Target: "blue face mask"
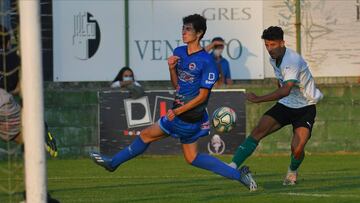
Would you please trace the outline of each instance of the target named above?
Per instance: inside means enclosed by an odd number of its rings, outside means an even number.
[[[133,77],[123,77],[123,81],[133,81]]]

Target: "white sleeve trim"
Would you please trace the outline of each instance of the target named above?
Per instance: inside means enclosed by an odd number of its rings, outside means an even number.
[[[116,88],[121,87],[120,81],[116,81],[111,84],[111,88]]]

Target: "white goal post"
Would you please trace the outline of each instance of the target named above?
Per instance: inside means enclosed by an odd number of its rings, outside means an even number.
[[[42,67],[41,42],[40,21],[40,4],[39,0],[19,0],[20,30],[21,70],[21,89],[23,101],[22,118],[22,130],[25,146],[25,175],[26,197],[26,202],[30,202],[43,203],[47,202],[47,196],[46,192],[47,188],[46,175],[46,160],[44,146],[44,139],[43,90]]]

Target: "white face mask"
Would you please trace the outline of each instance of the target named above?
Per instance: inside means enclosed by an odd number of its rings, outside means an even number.
[[[123,77],[123,81],[133,81],[133,77]]]
[[[223,49],[215,49],[213,52],[215,56],[219,57],[219,55],[220,57],[223,51]]]

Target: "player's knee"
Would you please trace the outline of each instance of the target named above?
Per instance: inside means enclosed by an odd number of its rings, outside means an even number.
[[[145,129],[141,131],[140,136],[140,137],[144,143],[148,143],[151,142],[150,131],[147,129]]]
[[[259,141],[266,135],[267,131],[264,129],[257,127],[252,131],[251,135],[255,140]]]

